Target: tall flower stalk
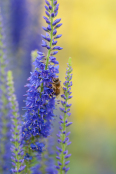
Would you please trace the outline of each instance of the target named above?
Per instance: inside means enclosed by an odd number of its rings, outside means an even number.
[[[56,29],[60,27],[62,24],[63,23],[59,24],[58,23],[62,20],[60,19],[56,19],[54,22],[53,19],[57,16],[58,12],[59,4],[57,4],[57,1],[51,0],[51,3],[48,2],[50,1],[45,0],[46,3],[45,8],[46,9],[45,14],[46,12],[47,17],[43,16],[43,17],[48,25],[48,27],[47,28],[43,27],[43,29],[47,32],[51,34],[49,35],[50,34],[46,34],[46,36],[42,35],[43,38],[49,42],[49,45],[46,44],[44,40],[43,43],[43,45],[41,46],[45,47],[43,46],[47,47],[48,51],[48,53],[46,59],[46,70],[49,62],[49,57],[50,59],[52,55],[51,52],[53,50],[61,50],[62,48],[58,46],[52,47],[57,44],[57,41],[54,41],[62,36],[63,35],[58,35],[56,36],[57,31]]]
[[[24,154],[23,151],[21,143],[21,132],[20,117],[18,111],[18,105],[15,94],[14,95],[14,90],[13,81],[12,72],[10,71],[8,71],[7,79],[8,89],[9,100],[11,109],[11,114],[12,124],[11,128],[12,136],[11,140],[12,144],[11,146],[12,158],[11,156],[13,168],[11,170],[12,173],[14,173],[18,174],[22,172],[26,166],[22,164],[24,163],[23,154]]]
[[[5,174],[9,173],[10,165],[10,131],[9,132],[11,124],[9,114],[8,96],[7,93],[7,86],[6,84],[7,68],[6,51],[4,43],[4,36],[2,23],[1,10],[0,13],[0,172],[1,174]]]
[[[62,100],[61,102],[63,107],[59,109],[63,112],[63,115],[60,115],[60,125],[59,130],[60,130],[58,134],[57,133],[58,141],[59,145],[60,143],[60,147],[57,147],[57,149],[58,151],[56,152],[57,154],[56,158],[58,159],[58,166],[56,166],[56,168],[59,172],[59,174],[63,174],[67,173],[70,168],[66,166],[68,165],[70,161],[67,161],[67,160],[71,155],[72,154],[68,154],[67,146],[71,144],[71,142],[69,142],[69,137],[68,137],[70,133],[71,132],[67,132],[67,127],[69,127],[72,123],[73,122],[68,122],[68,117],[72,114],[68,112],[70,112],[71,103],[70,105],[68,102],[68,100],[72,98],[71,93],[71,89],[72,83],[71,78],[72,80],[72,73],[71,75],[72,70],[71,63],[71,58],[69,58],[68,67],[66,73],[66,81],[64,82],[64,86],[66,86],[62,89],[64,89],[64,94],[60,96],[65,100]]]
[[[60,27],[62,24],[58,24],[61,20],[62,19],[58,19],[54,20],[58,13],[59,4],[57,4],[57,1],[51,0],[50,2],[46,0],[45,0],[46,4],[45,7],[46,11],[45,12],[47,16],[43,17],[48,25],[47,27],[43,27],[43,29],[47,32],[45,37],[43,34],[42,36],[44,40],[42,40],[42,47],[46,47],[48,51],[46,56],[43,52],[38,52],[38,55],[35,60],[34,64],[35,68],[33,72],[31,72],[31,76],[28,78],[29,82],[26,86],[28,87],[27,93],[26,96],[26,104],[25,108],[26,112],[24,116],[24,121],[22,129],[23,139],[22,143],[25,145],[25,155],[26,171],[27,173],[31,173],[30,168],[30,161],[33,160],[33,153],[42,153],[44,146],[42,142],[41,143],[42,138],[46,138],[51,134],[52,122],[54,119],[54,115],[53,111],[55,108],[55,96],[51,95],[53,93],[52,84],[53,78],[57,78],[57,73],[59,73],[58,69],[59,67],[55,57],[54,56],[59,52],[56,50],[60,50],[63,49],[59,46],[55,46],[57,43],[57,39],[61,37],[61,35],[55,35],[57,34],[57,30],[56,29]]]

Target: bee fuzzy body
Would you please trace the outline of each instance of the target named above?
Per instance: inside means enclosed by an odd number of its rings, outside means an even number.
[[[64,93],[63,89],[60,82],[59,78],[53,78],[52,81],[51,85],[53,86],[51,87],[53,90],[54,91],[50,94],[50,98],[51,97],[54,95],[58,98],[60,95]]]
[[[52,87],[54,93],[57,97],[60,93],[60,88],[61,86],[59,78],[53,78]]]

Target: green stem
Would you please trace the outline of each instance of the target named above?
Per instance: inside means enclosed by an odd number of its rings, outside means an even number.
[[[50,49],[48,51],[46,62],[46,69],[45,67],[46,71],[48,66],[49,61],[49,57],[52,49],[51,50],[52,45],[53,33],[53,24],[52,26],[53,21],[53,17],[50,16],[51,27],[50,38],[51,39],[50,44],[49,43]],[[53,0],[51,0],[51,4],[52,8],[51,13],[55,12],[54,11],[54,9]]]
[[[66,145],[63,143],[61,144],[62,152],[60,156],[62,165],[62,168],[61,166],[60,170],[59,174],[64,174],[64,171],[62,169],[65,165],[65,160],[63,152],[66,150]],[[64,115],[63,123],[64,121],[63,126],[63,131],[62,129],[63,132],[66,131],[66,123],[65,122],[67,118],[66,112]],[[65,134],[62,134],[62,138],[61,136],[62,140],[62,142],[64,141],[66,137]],[[66,107],[65,105],[65,112],[67,108]],[[67,100],[66,98],[66,102],[67,104]]]

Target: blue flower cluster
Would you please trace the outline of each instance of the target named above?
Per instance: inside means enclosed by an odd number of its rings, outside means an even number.
[[[66,128],[70,126],[72,123],[73,122],[68,122],[68,117],[72,114],[68,112],[70,112],[70,110],[71,104],[68,104],[68,100],[72,98],[71,93],[72,93],[71,90],[72,83],[71,78],[72,80],[72,73],[71,75],[72,70],[71,65],[71,58],[69,58],[68,69],[67,67],[66,77],[66,81],[64,82],[64,86],[66,86],[62,89],[64,89],[64,94],[60,96],[65,100],[61,101],[63,107],[59,109],[63,112],[63,117],[61,114],[60,117],[60,125],[59,130],[60,130],[58,134],[57,135],[58,139],[58,143],[59,143],[61,147],[57,147],[57,150],[59,150],[55,153],[57,154],[56,158],[58,159],[58,166],[56,166],[56,169],[62,173],[62,174],[67,173],[70,168],[65,167],[69,164],[70,161],[66,161],[71,155],[72,154],[68,154],[68,150],[66,150],[66,147],[72,143],[70,141],[69,143],[69,138],[70,132],[67,133],[66,130]]]
[[[39,71],[35,70],[31,75],[30,79],[29,77],[30,83],[31,84],[25,85],[29,87],[29,88],[27,92],[26,107],[27,111],[25,115],[25,121],[23,127],[23,138],[24,140],[28,140],[33,136],[39,136],[46,137],[50,134],[51,124],[51,120],[54,118],[53,109],[55,109],[55,99],[54,97],[50,97],[50,95],[52,92],[51,85],[53,76],[54,77],[56,77],[55,73],[58,73],[58,67],[55,67],[51,65],[48,65],[48,68],[49,69],[45,70],[45,64],[39,60],[38,62],[38,58],[42,57],[40,56],[38,56],[38,57],[35,61],[35,67],[36,65],[39,69]]]
[[[55,97],[52,95],[53,91],[52,86],[53,78],[57,78],[57,73],[59,73],[59,67],[58,62],[54,56],[59,52],[56,50],[61,50],[62,48],[58,46],[54,46],[57,44],[57,39],[62,36],[60,35],[55,35],[57,34],[57,30],[56,29],[60,27],[63,24],[58,24],[61,20],[62,19],[58,19],[54,20],[58,13],[59,3],[58,5],[56,1],[51,0],[51,3],[46,0],[45,0],[46,4],[45,9],[46,9],[45,14],[46,12],[47,17],[44,16],[44,18],[47,24],[48,24],[47,28],[43,27],[44,30],[47,31],[46,36],[42,35],[42,36],[44,40],[42,40],[42,47],[46,47],[48,50],[48,52],[46,56],[43,52],[38,52],[38,55],[34,62],[35,70],[30,74],[32,75],[28,78],[29,82],[30,83],[25,86],[28,87],[28,88],[26,96],[26,103],[25,110],[26,108],[26,113],[24,117],[24,121],[22,130],[23,134],[23,142],[29,142],[26,144],[29,144],[30,139],[32,143],[30,145],[31,149],[36,151],[41,152],[40,148],[38,147],[41,147],[41,142],[39,145],[38,138],[47,137],[50,135],[50,131],[52,126],[52,120],[54,119],[54,115],[53,111],[55,108]]]

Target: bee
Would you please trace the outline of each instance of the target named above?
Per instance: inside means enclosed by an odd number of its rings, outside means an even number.
[[[51,95],[51,96],[53,95],[57,95],[56,96],[58,99],[59,95],[62,95],[64,93],[63,88],[61,85],[59,78],[53,78],[52,80],[52,84],[51,82],[53,91]]]

